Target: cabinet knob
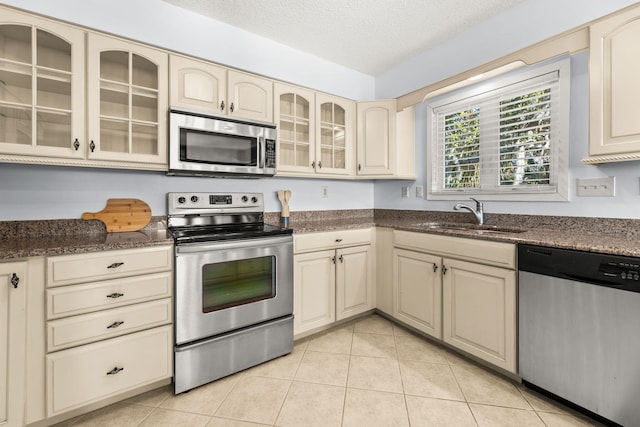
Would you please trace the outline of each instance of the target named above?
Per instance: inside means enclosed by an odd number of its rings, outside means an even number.
[[[220,104],[220,107],[219,107],[221,111],[224,111],[225,107],[225,104],[223,99]]]
[[[448,269],[446,268],[447,267],[443,265],[442,268],[442,274],[445,275]]]
[[[78,151],[80,144],[78,139],[76,138],[73,143],[73,147],[74,147],[76,151]]]
[[[342,264],[344,262],[343,255],[340,255],[339,260]]]
[[[362,168],[360,162],[358,165],[358,171],[361,171]]]
[[[234,111],[234,103],[232,102],[230,106],[230,110],[232,114]]]
[[[123,297],[125,295],[122,293],[115,292],[106,296],[108,298],[116,299],[117,298]]]
[[[94,153],[94,151],[96,147],[96,146],[93,140],[92,139],[89,146],[92,153],[93,151]]]
[[[314,170],[316,166],[315,167],[315,162],[314,160],[311,164],[311,166]]]
[[[17,288],[20,281],[20,278],[15,274],[17,273],[12,273],[12,275],[10,281],[14,288]]]
[[[335,242],[338,243],[342,242],[343,239],[336,239]]]
[[[318,166],[321,170],[322,166],[322,162],[320,160],[318,163]]]
[[[433,263],[433,272],[435,273],[438,269],[438,267],[436,263]]]
[[[106,375],[115,375],[124,370],[124,368],[114,367],[114,368],[106,373]]]
[[[331,260],[335,265],[336,261],[336,257],[334,255],[331,259]]]

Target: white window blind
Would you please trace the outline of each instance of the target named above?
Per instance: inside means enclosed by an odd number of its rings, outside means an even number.
[[[508,195],[519,194],[515,198],[525,198],[523,194],[541,195],[545,194],[558,195],[560,199],[566,199],[568,174],[568,83],[565,79],[568,69],[568,58],[564,69],[558,65],[531,73],[492,82],[490,86],[483,86],[461,91],[451,97],[429,106],[429,120],[431,181],[429,186],[431,196],[478,195],[492,195],[499,199],[509,199]],[[539,197],[539,199],[555,199],[555,197]]]

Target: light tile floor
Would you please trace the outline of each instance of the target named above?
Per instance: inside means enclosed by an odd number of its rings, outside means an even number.
[[[371,315],[297,342],[291,354],[176,396],[172,394],[171,387],[164,387],[62,423],[57,426],[167,426],[248,427],[253,426],[356,427],[385,426],[540,426],[545,427],[600,425],[593,421],[485,369],[377,315]]]

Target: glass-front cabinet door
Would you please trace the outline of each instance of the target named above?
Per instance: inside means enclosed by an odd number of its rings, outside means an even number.
[[[89,159],[166,164],[167,160],[166,139],[166,130],[168,79],[168,54],[132,43],[94,34],[88,34],[88,69]]]
[[[278,126],[278,139],[277,168],[278,174],[290,172],[296,174],[313,174],[315,162],[315,135],[314,92],[280,83],[276,83],[274,87],[275,97],[275,115]]]
[[[354,173],[353,150],[354,114],[355,102],[340,98],[316,93],[316,109],[320,122],[316,132],[316,172],[330,174],[350,175]]]
[[[9,10],[3,9],[0,19],[0,152],[4,154],[34,156],[46,156],[72,158],[83,158],[85,152],[84,119],[84,33],[80,30]]]

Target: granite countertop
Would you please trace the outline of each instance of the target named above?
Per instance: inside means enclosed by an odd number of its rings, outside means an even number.
[[[0,222],[0,260],[14,259],[41,256],[61,255],[120,249],[125,249],[172,244],[173,240],[166,228],[166,222],[163,217],[152,217],[151,222],[146,227],[139,231],[129,232],[107,233],[103,223],[96,220],[89,221],[72,219],[66,220],[20,221],[8,221]]]
[[[382,210],[357,210],[292,212],[289,225],[295,234],[302,233],[364,228],[376,226],[408,231],[438,234],[510,243],[520,243],[629,256],[640,257],[640,219],[623,219],[492,214],[485,214],[486,225],[508,229],[521,229],[525,232],[478,233],[471,229],[428,228],[421,223],[473,224],[473,216],[469,213],[451,212]],[[0,260],[59,255],[108,250],[134,248],[172,244],[173,240],[167,230],[165,217],[153,217],[149,225],[137,232],[107,233],[101,221],[92,220],[0,221]],[[265,213],[265,222],[275,224],[280,222],[279,213]]]

